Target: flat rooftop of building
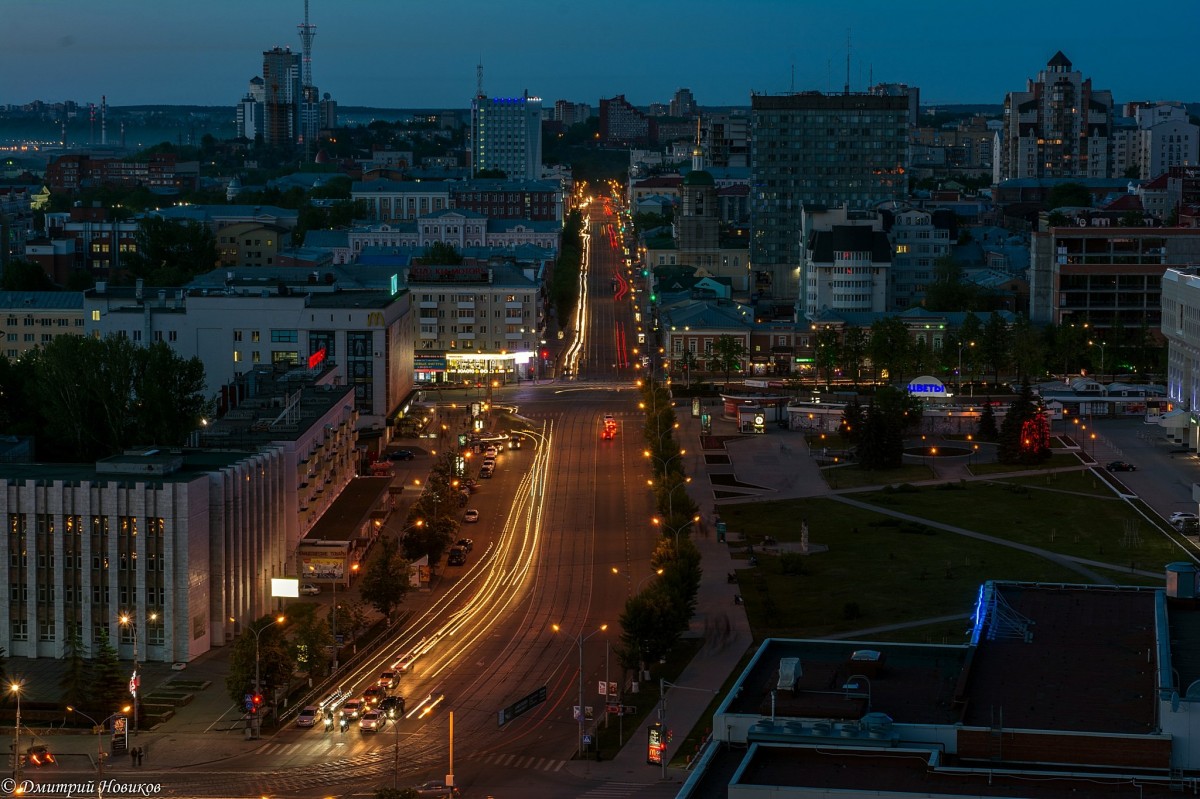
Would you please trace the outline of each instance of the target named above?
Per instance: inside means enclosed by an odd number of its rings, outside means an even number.
[[[249,450],[223,450],[219,451],[155,449],[151,448],[146,451],[136,451],[107,458],[95,463],[0,463],[0,479],[15,481],[33,480],[46,481],[83,482],[128,481],[132,478],[147,482],[189,482],[198,476],[222,469],[252,455]]]
[[[1024,797],[1028,799],[1067,799],[1139,796],[1148,799],[1173,795],[1166,782],[1133,781],[1129,775],[1113,776],[1097,773],[1065,775],[1038,769],[1020,770],[964,769],[958,764],[941,764],[949,767],[942,769],[930,766],[932,752],[915,749],[885,749],[758,744],[747,750],[724,747],[714,755],[702,777],[687,795],[687,799],[704,799],[739,795],[736,786],[745,786],[748,792],[780,785],[784,790],[809,788],[858,796],[869,794],[873,796]]]
[[[305,542],[326,541],[349,541],[357,538],[362,525],[371,515],[380,496],[387,493],[392,481],[391,477],[358,477],[351,480],[333,503],[323,514],[305,537]]]
[[[990,726],[1001,711],[1005,728],[1054,729],[1110,733],[1150,733],[1156,728],[1156,674],[1147,654],[1155,652],[1155,588],[1077,586],[995,583],[1010,611],[1027,620],[1028,637],[983,637],[972,660],[966,684],[962,722],[969,726]]]
[[[353,387],[317,382],[333,373],[330,366],[318,374],[300,367],[278,374],[270,367],[250,371],[239,378],[252,387],[252,395],[243,399],[223,416],[209,424],[200,436],[200,444],[205,447],[227,447],[256,448],[278,441],[294,441],[303,435],[317,421],[338,405],[353,404]],[[289,405],[289,397],[298,400]]]

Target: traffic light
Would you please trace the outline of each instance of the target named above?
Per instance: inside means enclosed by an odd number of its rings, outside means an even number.
[[[541,351],[541,355],[542,359],[548,359],[549,355],[549,353],[548,349],[542,349]]]
[[[260,693],[255,693],[252,697],[250,712],[253,714],[257,714],[262,706],[263,698]]]

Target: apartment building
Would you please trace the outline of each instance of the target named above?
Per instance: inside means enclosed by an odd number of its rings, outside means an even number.
[[[804,207],[834,207],[843,205],[852,210],[870,209],[880,202],[901,200],[907,192],[909,103],[906,95],[802,93],[782,95],[754,95],[751,99],[751,257],[758,293],[779,300],[796,299],[807,284],[802,274],[800,223]]]
[[[1090,78],[1084,78],[1060,50],[1048,62],[1036,79],[1028,80],[1025,91],[1007,93],[1004,104],[1004,127],[998,138],[999,157],[994,164],[994,183],[1016,178],[1110,178],[1110,141],[1113,125],[1113,100],[1111,91],[1094,89]]]
[[[405,270],[404,279],[416,308],[416,379],[417,383],[479,381],[485,376],[505,382],[532,379],[541,373],[538,354],[544,322],[544,303],[539,277],[532,269],[506,263],[494,263],[485,265],[421,265]]]
[[[58,336],[67,335],[79,336],[84,334],[83,294],[79,292],[40,292],[0,291],[0,338],[3,354],[9,361],[15,361],[38,347],[45,346]]]

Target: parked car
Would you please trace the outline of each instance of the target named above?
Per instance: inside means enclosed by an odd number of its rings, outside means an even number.
[[[486,458],[482,463],[482,467],[485,468],[495,469],[497,464],[496,460],[493,458]]]
[[[478,509],[468,509],[464,515],[464,522],[471,523],[475,523],[479,521],[480,515]]]
[[[1183,521],[1194,520],[1200,518],[1195,514],[1187,512],[1174,512],[1169,518],[1170,522],[1175,523]]]
[[[479,477],[483,479],[488,479],[492,478],[493,474],[493,468],[485,466],[480,470]]]
[[[299,727],[314,727],[319,714],[319,709],[315,706],[307,706],[300,711],[297,717],[296,725]]]
[[[319,595],[321,592],[321,588],[313,583],[305,583],[300,586],[300,595],[311,596]]]
[[[490,446],[485,450],[484,454],[486,458],[495,459],[498,455],[498,449],[494,446]]]
[[[414,460],[415,456],[413,452],[409,450],[398,450],[388,454],[388,459],[394,461],[410,461]]]
[[[1136,467],[1134,465],[1124,461],[1112,461],[1106,467],[1109,472],[1129,472],[1136,471]]]
[[[460,538],[455,542],[455,546],[462,548],[468,553],[472,551],[473,547],[473,539],[469,538]]]
[[[460,547],[455,546],[450,549],[447,558],[447,564],[450,566],[460,566],[465,564],[466,560],[466,551]]]

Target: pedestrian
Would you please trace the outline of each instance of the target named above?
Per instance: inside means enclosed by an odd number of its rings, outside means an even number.
[[[137,766],[141,767],[144,754],[143,748],[139,746],[137,749]]]
[[[137,765],[137,748],[130,748],[129,752],[131,759],[131,768]]]

